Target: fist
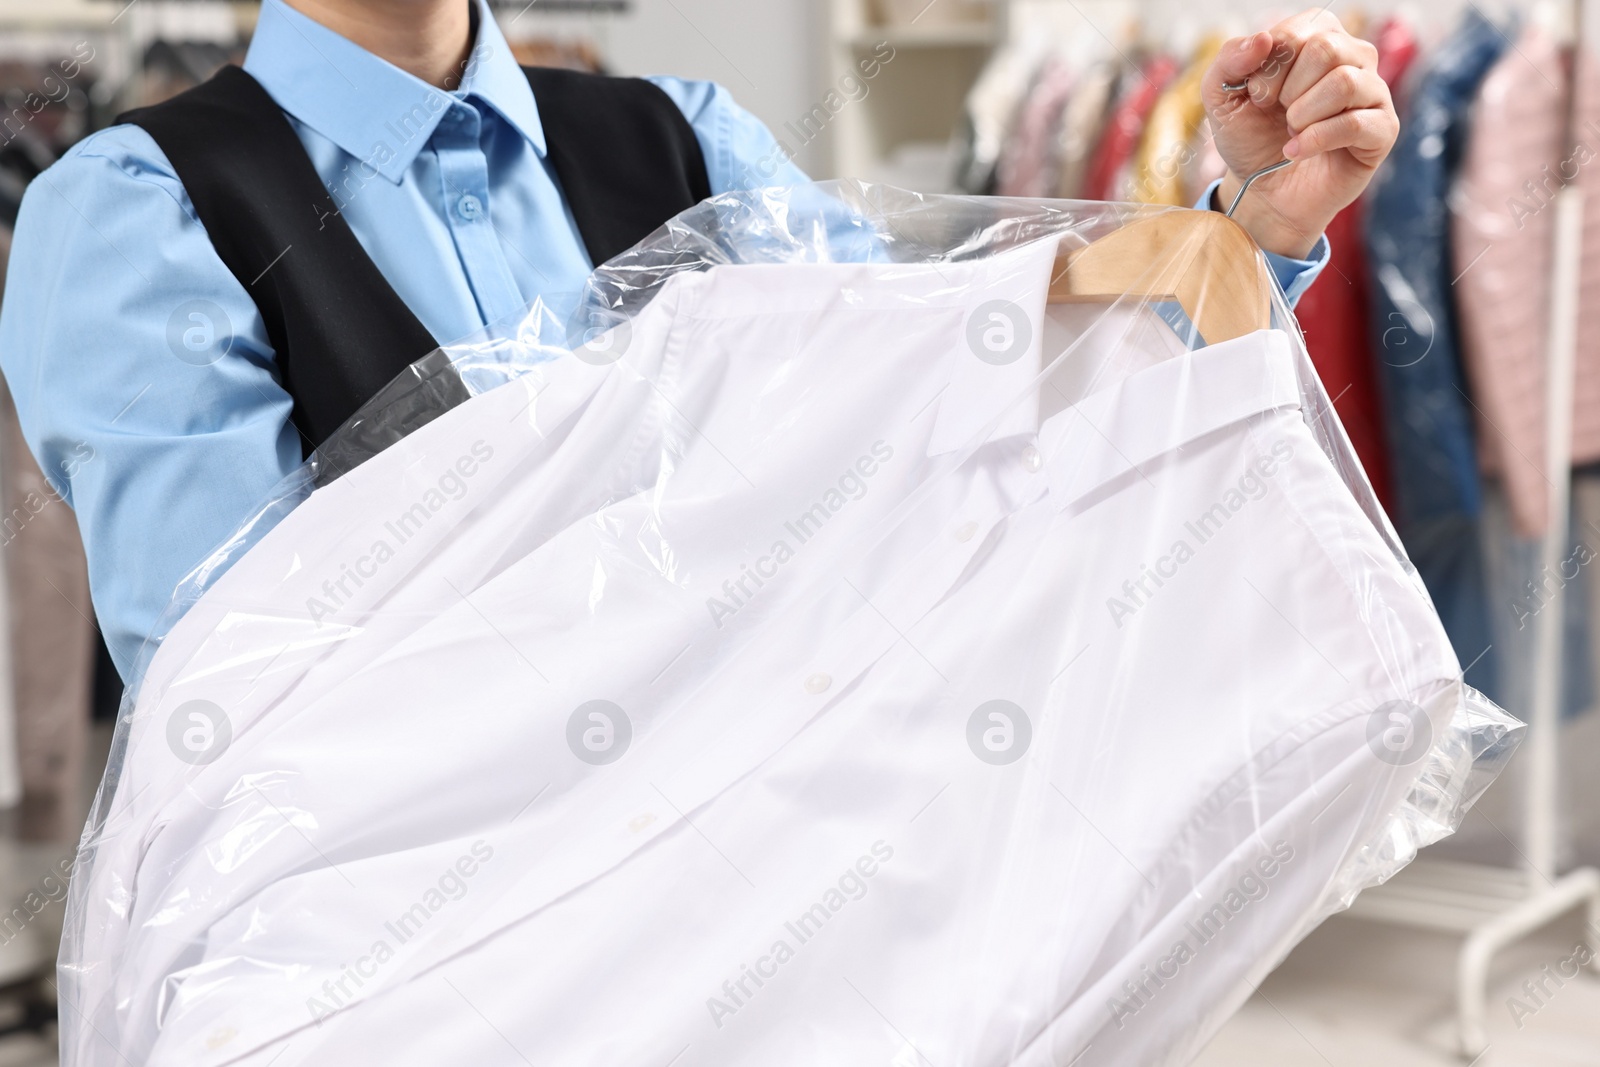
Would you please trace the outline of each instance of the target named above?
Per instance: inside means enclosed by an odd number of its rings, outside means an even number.
[[[1230,204],[1246,176],[1287,157],[1295,163],[1252,184],[1235,217],[1263,249],[1294,258],[1306,258],[1333,217],[1361,194],[1397,139],[1399,124],[1388,86],[1378,75],[1375,46],[1348,33],[1338,18],[1324,8],[1309,10],[1277,24],[1269,31],[1227,41],[1203,81],[1202,96],[1217,148],[1229,170],[1218,192],[1224,205]]]

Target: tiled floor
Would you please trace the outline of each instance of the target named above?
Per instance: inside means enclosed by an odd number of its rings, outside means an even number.
[[[58,1062],[54,1042],[32,1037],[14,1037],[0,1042],[0,1067],[57,1067]]]
[[[1455,1054],[1453,967],[1461,941],[1453,938],[1335,916],[1298,947],[1195,1062],[1199,1067],[1462,1067],[1467,1061]],[[1534,937],[1506,950],[1497,960],[1489,1000],[1490,1047],[1473,1067],[1600,1067],[1600,975],[1587,971],[1547,997],[1545,1006],[1518,1026],[1507,1003],[1526,979],[1571,954],[1582,932],[1578,921],[1556,923]]]

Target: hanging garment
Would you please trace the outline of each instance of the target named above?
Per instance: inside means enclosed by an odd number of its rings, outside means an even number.
[[[1345,207],[1327,228],[1331,259],[1320,284],[1308,289],[1295,309],[1311,358],[1334,401],[1344,427],[1379,500],[1390,514],[1394,513],[1390,452],[1383,423],[1377,354],[1373,350],[1370,328],[1372,314],[1367,254],[1363,239],[1363,201],[1359,200]],[[1397,18],[1386,21],[1378,32],[1379,70],[1393,92],[1398,93],[1398,83],[1417,48],[1407,23]]]
[[[1486,484],[1482,529],[1485,571],[1492,606],[1491,619],[1499,666],[1497,684],[1508,708],[1529,709],[1535,707],[1539,654],[1539,619],[1548,611],[1560,610],[1561,676],[1558,699],[1563,717],[1571,718],[1593,708],[1596,695],[1590,621],[1593,564],[1600,559],[1600,536],[1583,525],[1582,504],[1576,491],[1582,477],[1575,470],[1573,507],[1569,517],[1569,532],[1553,572],[1545,567],[1542,541],[1517,534],[1505,485],[1492,481]],[[1559,593],[1560,608],[1553,606]]]
[[[1149,114],[1163,90],[1177,73],[1177,63],[1169,56],[1161,55],[1144,61],[1137,70],[1124,71],[1125,86],[1121,91],[1096,145],[1084,179],[1083,198],[1093,200],[1114,199],[1119,188],[1119,180],[1132,157]]]
[[[1590,695],[1600,693],[1600,656],[1595,653],[1596,626],[1600,624],[1600,582],[1595,573],[1594,564],[1600,560],[1600,467],[1592,464],[1574,469],[1571,505],[1571,520],[1577,535],[1572,543],[1577,562],[1581,567],[1580,576],[1573,579],[1571,562],[1565,568],[1565,573],[1553,577],[1541,576],[1533,591],[1523,590],[1524,594],[1535,593],[1530,599],[1535,606],[1561,582],[1564,597],[1580,601],[1571,615],[1581,616],[1586,624],[1588,641],[1580,659],[1588,664],[1589,671],[1588,688]],[[1587,706],[1577,709],[1578,713],[1596,710],[1592,699]],[[1569,682],[1569,692],[1582,686],[1580,682]],[[1547,583],[1547,589],[1541,590],[1539,585]]]
[[[956,184],[959,189],[972,194],[988,194],[994,191],[998,164],[1022,103],[1044,58],[1040,47],[1013,43],[998,48],[967,95],[957,136],[960,142]]]
[[[1464,703],[1458,667],[1424,593],[1323,452],[1325,405],[1290,334],[1269,330],[1188,352],[1151,308],[1045,304],[1058,242],[1042,240],[978,259],[922,264],[775,263],[676,273],[626,326],[457,407],[306,500],[217,581],[176,626],[150,666],[75,894],[63,974],[83,1024],[64,1037],[68,1064],[432,1064],[449,1060],[641,1064],[663,1049],[686,1064],[860,1062],[918,1056],[945,1063],[1183,1064],[1321,914],[1409,857],[1425,820],[1401,811],[1424,767],[1445,811],[1472,756],[1429,763]],[[733,200],[706,243],[717,250],[791,222],[780,204]],[[634,286],[660,249],[615,276]],[[666,239],[692,260],[685,221]]]
[[[1362,238],[1361,201],[1343,208],[1326,230],[1331,259],[1318,284],[1308,288],[1295,310],[1311,359],[1331,396],[1343,427],[1375,493],[1387,512],[1394,511],[1389,452],[1384,434],[1376,357],[1371,347],[1369,282]]]
[[[1600,63],[1592,49],[1580,49],[1572,59],[1571,67],[1576,96],[1576,122],[1574,150],[1558,165],[1558,173],[1570,176],[1576,170],[1575,180],[1584,194],[1583,232],[1580,273],[1580,287],[1573,399],[1573,461],[1578,464],[1600,463],[1600,210],[1589,210],[1589,205],[1600,205]]]
[[[1555,194],[1566,182],[1576,180],[1600,189],[1600,182],[1584,175],[1600,144],[1600,76],[1589,59],[1580,64],[1578,145],[1570,152],[1566,144],[1565,103],[1570,84],[1567,52],[1542,30],[1530,27],[1485,80],[1474,115],[1471,137],[1453,201],[1453,238],[1462,325],[1462,347],[1474,399],[1483,467],[1505,483],[1517,536],[1539,537],[1548,525],[1549,500],[1545,437],[1547,423],[1545,366],[1551,284]],[[1600,339],[1600,217],[1585,212],[1573,405],[1572,461],[1582,465],[1600,457]]]
[[[1227,174],[1227,166],[1216,145],[1213,132],[1208,121],[1197,127],[1190,144],[1189,162],[1184,169],[1183,182],[1191,203],[1197,201],[1208,188]]]
[[[1074,70],[1067,56],[1058,52],[1047,59],[1025,101],[1003,152],[997,172],[996,194],[1008,196],[1041,197],[1050,196],[1059,181],[1056,166],[1054,137],[1075,81]]]
[[[1473,404],[1480,461],[1484,469],[1504,482],[1517,536],[1538,538],[1548,526],[1546,366],[1554,213],[1550,208],[1563,156],[1568,84],[1562,50],[1550,34],[1531,26],[1485,77],[1478,95],[1451,204],[1453,269],[1457,277],[1460,344]]]
[[[1201,43],[1182,76],[1171,83],[1153,107],[1145,124],[1133,162],[1131,178],[1123,198],[1138,202],[1188,206],[1195,203],[1184,184],[1185,168],[1190,162],[1193,142],[1206,119],[1201,92],[1204,75],[1214,60],[1221,45],[1220,37],[1212,36]]]
[[[1396,105],[1403,108],[1406,94],[1405,79],[1419,51],[1419,44],[1414,27],[1406,17],[1396,15],[1385,19],[1372,39],[1378,51],[1378,74],[1389,86]]]
[[[1473,115],[1472,131],[1453,196],[1453,236],[1463,353],[1473,397],[1482,467],[1492,477],[1485,516],[1485,555],[1500,671],[1498,696],[1513,708],[1532,708],[1537,668],[1534,619],[1548,608],[1558,588],[1565,590],[1561,605],[1564,646],[1561,706],[1567,716],[1589,708],[1593,701],[1587,586],[1590,535],[1573,521],[1555,574],[1545,572],[1541,540],[1549,528],[1546,375],[1556,191],[1594,159],[1588,146],[1567,152],[1566,99],[1572,88],[1567,51],[1546,31],[1530,26],[1484,80]],[[1599,444],[1600,352],[1580,344],[1575,354],[1573,463],[1593,461]],[[1600,319],[1600,272],[1585,269],[1578,325],[1580,336]],[[1600,241],[1600,221],[1585,214],[1585,249]],[[1580,110],[1596,96],[1592,86],[1578,89]],[[1579,137],[1594,137],[1580,126]]]
[[[1389,159],[1371,186],[1365,231],[1373,288],[1372,326],[1390,451],[1396,521],[1411,557],[1426,582],[1459,655],[1470,664],[1467,682],[1492,693],[1494,674],[1477,524],[1480,494],[1471,415],[1458,353],[1447,193],[1466,142],[1469,112],[1479,84],[1507,46],[1499,28],[1474,10],[1466,13],[1459,29],[1435,52],[1416,85],[1408,120]]]
[[[1058,183],[1054,196],[1065,199],[1084,199],[1083,182],[1091,154],[1106,121],[1119,70],[1118,60],[1101,59],[1086,70],[1075,86],[1062,115],[1056,152],[1059,162]]]

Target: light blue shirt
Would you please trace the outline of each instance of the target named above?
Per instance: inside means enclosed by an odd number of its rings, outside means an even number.
[[[126,679],[180,580],[253,514],[277,483],[301,464],[302,442],[289,420],[292,402],[274,377],[274,354],[251,296],[218,258],[168,160],[142,128],[118,125],[83,140],[28,188],[16,229],[0,325],[0,358],[30,446],[53,485],[76,512],[87,553],[94,606],[114,661]],[[491,16],[481,10],[479,35],[459,91],[437,90],[275,0],[266,0],[244,66],[283,108],[349,226],[390,285],[436,339],[458,339],[522,311],[536,296],[555,301],[578,293],[592,266],[552,171],[534,95]],[[653,78],[689,119],[704,154],[712,192],[806,181],[765,127],[714,83]],[[1312,262],[1273,258],[1274,271],[1291,299],[1303,292],[1327,259],[1321,244]],[[184,344],[195,300],[222,310],[205,360]]]

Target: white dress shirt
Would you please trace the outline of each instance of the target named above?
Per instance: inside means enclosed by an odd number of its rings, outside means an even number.
[[[150,665],[90,864],[76,882],[64,994],[82,1016],[64,1037],[68,1065],[519,1064],[1185,1063],[1313,921],[1356,854],[1382,836],[1417,775],[1419,750],[1389,759],[1369,738],[1401,706],[1424,749],[1460,706],[1459,668],[1427,599],[1320,447],[1303,349],[1278,330],[1188,352],[1150,308],[1046,304],[1051,241],[956,265],[735,265],[674,277],[630,323],[620,361],[565,356],[464,404],[312,496],[227,572],[179,622]],[[1001,300],[1026,320],[1014,357],[980,359],[969,342]]]

